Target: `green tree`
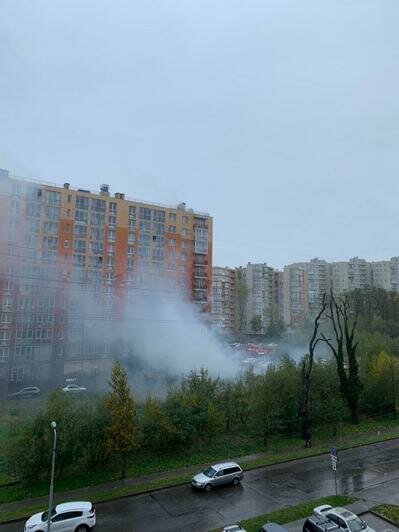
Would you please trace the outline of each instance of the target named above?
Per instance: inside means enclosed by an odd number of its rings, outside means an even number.
[[[282,397],[279,388],[279,381],[277,377],[278,370],[272,366],[263,374],[256,377],[252,398],[252,411],[251,422],[256,431],[260,431],[262,435],[263,445],[267,446],[270,436],[275,435],[281,427],[281,405]]]
[[[50,471],[51,459],[52,433],[50,426],[51,421],[56,420],[57,424],[57,449],[56,474],[58,478],[83,472],[106,462],[107,455],[104,443],[107,418],[102,401],[84,400],[71,397],[59,391],[54,391],[48,397],[46,403],[33,419],[23,427],[8,455],[9,468],[26,483],[33,484],[39,480],[46,480]]]
[[[176,449],[180,440],[180,436],[177,429],[167,414],[164,405],[157,399],[149,397],[144,406],[143,413],[140,425],[141,431],[142,446],[152,452],[171,450]]]
[[[109,384],[111,389],[105,399],[105,406],[109,416],[109,425],[106,432],[106,444],[108,451],[112,454],[120,455],[121,459],[121,477],[123,480],[126,476],[128,455],[137,448],[139,442],[134,401],[131,395],[126,372],[118,362],[115,362],[112,369],[111,376]]]
[[[285,331],[285,325],[283,321],[279,319],[276,318],[276,313],[274,308],[270,308],[270,320],[269,325],[267,331],[267,336],[272,339],[280,339],[283,335]]]
[[[254,332],[252,333],[259,334],[262,330],[262,317],[259,315],[254,315],[251,320],[250,324],[251,326],[251,330]]]
[[[334,361],[327,362],[321,361],[314,364],[313,369],[309,400],[309,411],[313,426],[320,426],[327,425],[331,427],[332,435],[336,436],[338,432],[339,423],[346,421],[348,416],[348,410],[339,389],[339,381]]]
[[[359,402],[362,385],[359,376],[359,370],[356,352],[357,351],[358,343],[355,338],[355,334],[357,325],[357,317],[352,318],[349,300],[347,296],[340,297],[337,301],[331,292],[329,300],[329,313],[328,317],[331,323],[334,340],[329,339],[322,333],[322,339],[330,348],[335,358],[337,366],[337,370],[340,382],[340,390],[346,401],[351,417],[351,422],[356,425],[359,421]]]
[[[382,351],[372,359],[371,363],[368,367],[368,371],[372,384],[372,405],[376,407],[377,412],[382,412],[392,410],[396,417],[398,413],[399,363],[399,359],[389,355]]]

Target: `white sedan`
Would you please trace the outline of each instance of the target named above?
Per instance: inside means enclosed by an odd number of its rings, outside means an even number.
[[[86,388],[75,384],[70,384],[63,388],[62,391],[66,393],[79,393],[86,392],[87,390]]]
[[[352,512],[342,507],[333,507],[330,505],[323,505],[318,507],[314,508],[313,513],[319,517],[325,517],[337,524],[343,529],[347,530],[350,532],[375,532],[374,529],[370,528],[362,519]]]
[[[95,509],[91,502],[79,501],[81,502],[72,502],[59,504],[53,507],[51,511],[51,532],[85,532],[94,527],[96,520],[96,516]],[[48,515],[48,511],[35,514],[29,518],[25,525],[24,532],[43,532],[47,531]]]

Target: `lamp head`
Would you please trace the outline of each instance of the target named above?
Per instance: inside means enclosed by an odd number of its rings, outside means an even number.
[[[56,422],[54,421],[52,421],[51,424],[51,428],[55,430],[57,425],[56,426]]]

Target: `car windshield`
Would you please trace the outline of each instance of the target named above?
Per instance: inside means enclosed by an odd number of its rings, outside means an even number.
[[[48,519],[48,511],[44,511],[46,512],[43,512],[41,518],[42,522],[46,522]],[[56,507],[53,507],[51,511],[51,517],[53,517],[56,513]]]
[[[211,466],[204,471],[203,470],[203,474],[210,478],[211,478],[215,475],[216,471]]]
[[[352,532],[358,532],[365,529],[367,525],[359,518],[357,517],[353,519],[348,521],[347,522],[349,527]]]

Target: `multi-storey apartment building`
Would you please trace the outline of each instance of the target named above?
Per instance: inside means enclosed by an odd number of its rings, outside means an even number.
[[[331,286],[331,265],[324,260],[315,258],[307,262],[295,263],[288,267],[295,267],[303,270],[306,276],[307,296],[308,301],[307,304],[307,312],[312,316],[316,315],[319,311],[324,294],[329,293]]]
[[[389,291],[399,292],[399,257],[394,257],[387,261],[378,261],[370,263],[371,269],[372,282],[372,286],[376,288],[382,288]]]
[[[289,324],[303,320],[308,313],[308,284],[306,272],[303,267],[295,265],[284,266],[283,277],[283,317],[284,323]]]
[[[337,295],[356,289],[363,289],[372,286],[372,271],[371,264],[364,259],[355,257],[346,262],[335,262],[331,263],[331,280],[333,292]]]
[[[63,187],[14,178],[3,170],[0,176],[0,390],[12,385],[48,381],[61,382],[67,374],[97,374],[108,370],[113,358],[124,346],[114,344],[118,327],[126,326],[125,305],[134,305],[136,295],[152,297],[189,297],[203,311],[209,311],[212,270],[212,218],[207,214],[187,209],[184,203],[171,207],[127,199],[123,193],[110,194],[108,185],[102,185],[98,194],[82,189],[74,189],[66,182]]]
[[[213,267],[212,272],[211,310],[211,322],[213,327],[219,332],[223,334],[234,334],[236,323],[236,270],[228,267]]]
[[[276,278],[274,269],[270,267],[265,263],[254,264],[248,263],[246,269],[246,286],[247,290],[246,311],[246,329],[247,335],[256,332],[264,334],[267,330],[272,319],[276,319],[278,313],[276,298]],[[261,326],[259,331],[254,331],[253,324],[253,319],[260,316],[260,322]]]

